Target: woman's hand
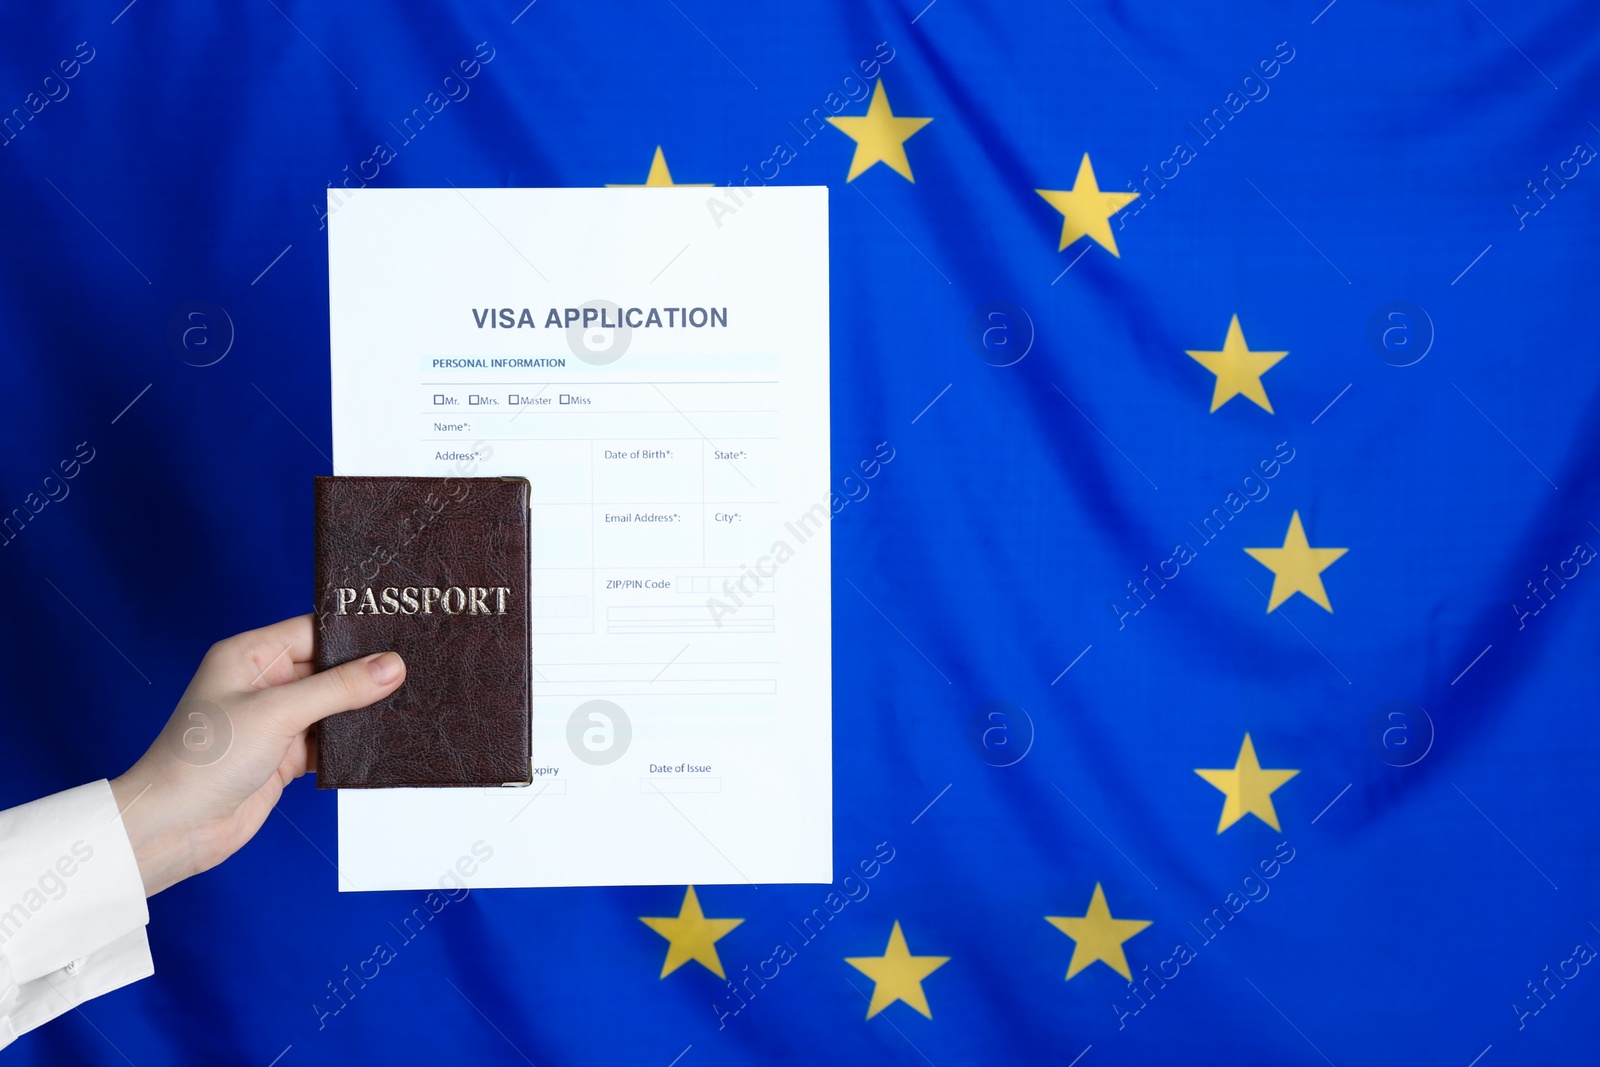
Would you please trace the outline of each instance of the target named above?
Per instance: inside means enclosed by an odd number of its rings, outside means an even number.
[[[132,768],[111,783],[148,896],[223,862],[253,837],[290,781],[315,768],[315,740],[308,728],[329,715],[366,706],[394,692],[405,679],[405,664],[395,652],[378,653],[317,674],[312,672],[313,620],[308,614],[229,638],[211,646],[162,732]]]

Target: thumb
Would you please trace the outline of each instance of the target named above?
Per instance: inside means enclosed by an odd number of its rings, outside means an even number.
[[[258,701],[292,733],[297,733],[328,716],[340,712],[362,708],[394,692],[402,683],[406,674],[405,661],[395,652],[383,652],[363,657],[286,684],[272,687],[259,693]]]

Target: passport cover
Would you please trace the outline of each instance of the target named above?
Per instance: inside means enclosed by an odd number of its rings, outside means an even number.
[[[318,726],[317,788],[494,786],[531,781],[529,559],[529,483],[525,478],[318,477],[314,489],[316,622],[314,664],[319,671],[380,651],[396,651],[406,661],[407,678],[396,692],[369,707],[330,716]]]

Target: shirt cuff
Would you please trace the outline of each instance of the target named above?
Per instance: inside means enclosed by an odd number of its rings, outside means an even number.
[[[141,927],[82,957],[75,959],[56,971],[19,986],[9,983],[6,957],[0,951],[0,1048],[4,1048],[18,1036],[43,1024],[91,999],[153,974],[154,970],[145,929]]]
[[[99,980],[82,974],[91,958],[119,946],[135,932],[141,946],[137,962],[118,954],[118,960],[142,972],[97,989],[97,993],[151,973],[143,927],[148,923],[148,911],[137,862],[108,781],[102,780],[0,812],[0,950],[9,965],[11,981],[18,989],[58,971],[77,961],[78,971],[68,976],[64,988],[90,988]]]

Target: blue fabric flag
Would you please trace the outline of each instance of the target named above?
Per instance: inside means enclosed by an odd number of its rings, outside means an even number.
[[[17,1041],[15,1064],[649,1063],[1160,1064],[1509,1064],[1583,1061],[1600,1037],[1596,820],[1600,370],[1592,338],[1600,31],[1586,5],[1300,3],[976,5],[955,0],[772,6],[696,1],[341,5],[112,2],[19,8],[0,37],[1,337],[7,429],[0,479],[7,738],[0,806],[122,772],[150,741],[211,641],[309,609],[311,475],[330,471],[326,196],[360,186],[828,185],[832,205],[835,884],[336,894],[335,798],[301,781],[240,855],[150,900],[154,977],[93,1001]],[[737,201],[705,189],[714,216]]]

